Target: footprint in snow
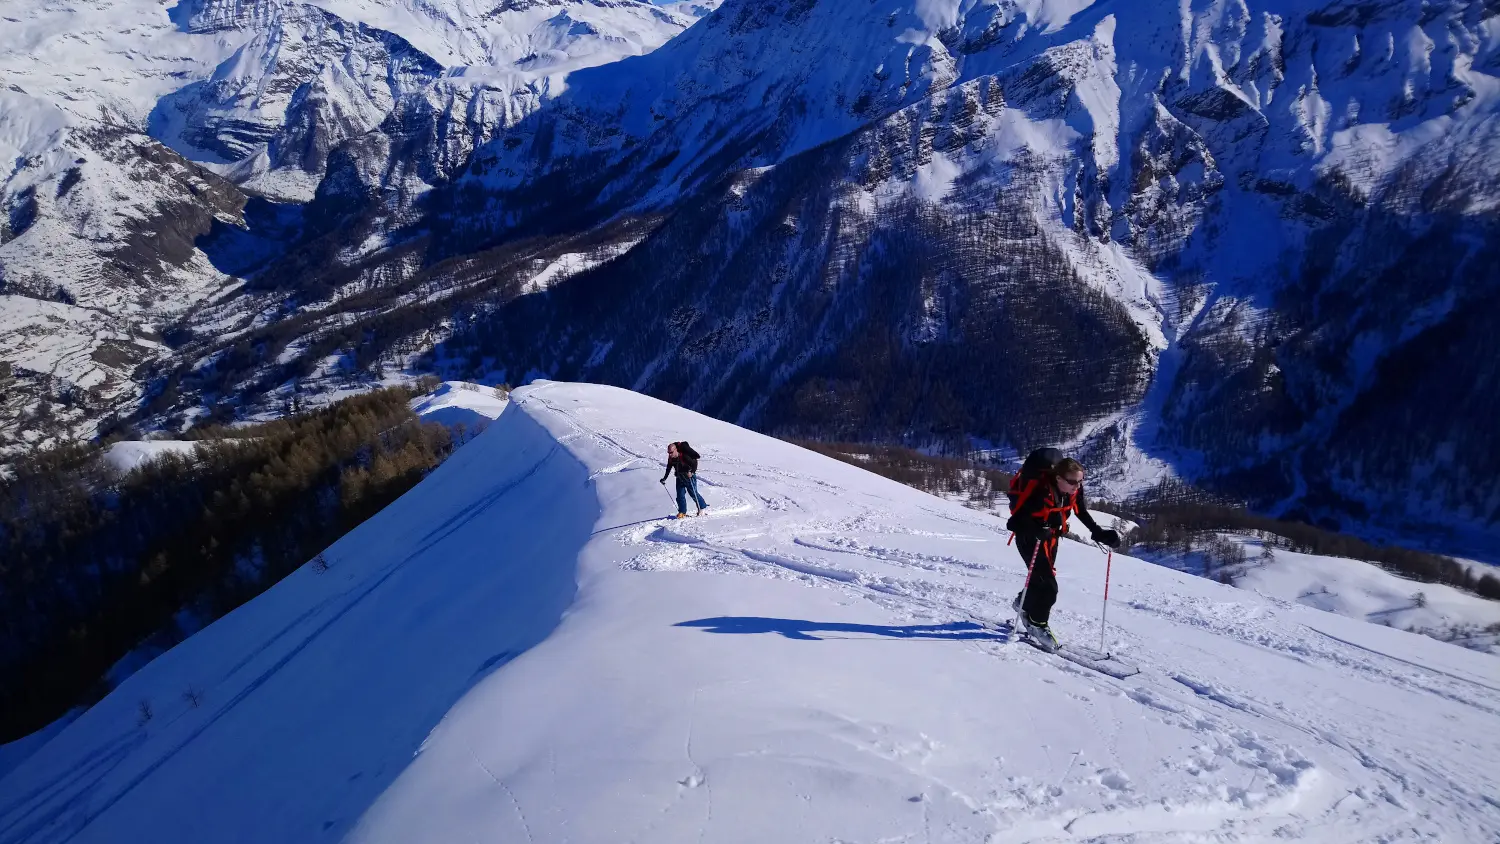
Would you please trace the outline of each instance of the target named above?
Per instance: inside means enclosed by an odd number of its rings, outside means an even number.
[[[1120,792],[1131,791],[1133,787],[1129,778],[1124,772],[1113,768],[1101,768],[1096,773],[1096,779],[1101,786]]]

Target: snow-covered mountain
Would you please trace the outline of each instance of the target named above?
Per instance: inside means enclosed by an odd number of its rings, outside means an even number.
[[[769,438],[619,389],[550,383],[518,390],[498,421],[403,498],[327,550],[327,570],[308,566],[146,666],[99,703],[49,736],[0,782],[0,841],[447,841],[473,838],[534,841],[1018,841],[1105,840],[1485,841],[1500,835],[1496,657],[1231,588],[1119,555],[1111,563],[1108,647],[1142,671],[1121,681],[1002,638],[987,622],[1005,618],[1025,571],[998,520]],[[1096,641],[1107,562],[1095,549],[1064,542],[1055,625],[1066,639]],[[665,443],[686,437],[701,453],[706,516],[668,523],[669,500],[657,484]]]
[[[601,195],[604,215],[715,183],[714,227],[684,219],[680,241],[609,279],[668,274],[679,250],[698,249],[705,261],[677,284],[656,282],[649,301],[676,300],[695,312],[682,333],[630,345],[622,368],[591,351],[616,330],[579,331],[572,319],[529,357],[511,344],[502,358],[536,366],[562,354],[593,362],[578,372],[657,389],[746,421],[822,424],[800,413],[771,415],[720,385],[724,366],[809,385],[795,357],[847,358],[859,332],[849,315],[807,320],[815,339],[777,356],[785,334],[745,331],[768,305],[776,316],[781,279],[802,287],[787,310],[802,309],[821,291],[858,300],[828,310],[878,313],[882,306],[853,288],[884,271],[901,275],[876,295],[898,300],[881,315],[900,369],[957,373],[941,390],[959,396],[960,414],[906,413],[888,434],[953,427],[1015,446],[1095,433],[1094,445],[1118,459],[1139,448],[1218,476],[1242,496],[1296,496],[1306,508],[1336,508],[1372,494],[1395,514],[1494,524],[1500,491],[1450,453],[1493,467],[1484,431],[1420,409],[1462,405],[1473,419],[1494,409],[1485,363],[1468,378],[1410,381],[1409,374],[1495,359],[1479,306],[1500,289],[1492,238],[1497,177],[1495,19],[1477,3],[1308,4],[1220,1],[1182,10],[1164,3],[1008,3],[911,7],[881,20],[848,4],[734,6],[647,58],[639,73],[576,78],[560,103],[534,120],[539,155],[523,131],[485,148],[461,182],[456,227],[522,223],[537,168],[586,173],[577,197]],[[1047,373],[1003,414],[985,402],[1047,363],[1022,351],[1031,345],[1068,346],[1073,385]],[[1038,287],[1061,294],[1066,324],[1092,325],[1085,339],[1069,341],[1038,312],[1004,325]],[[858,408],[883,379],[830,360],[817,375],[854,383],[828,400]],[[768,279],[748,301],[709,305],[709,277]],[[1410,496],[1444,465],[1488,492]],[[964,385],[1007,351],[1024,364],[978,391]],[[771,165],[793,171],[746,188],[723,182],[726,172]],[[551,189],[534,210],[534,225],[547,225],[574,196]],[[803,28],[826,39],[768,64],[744,59],[808,42]],[[905,265],[881,257],[902,237],[919,239]],[[619,124],[604,161],[590,127]],[[1031,249],[1016,272],[1002,243]],[[1000,324],[1011,336],[986,349],[986,328]],[[1099,304],[1069,289],[1074,281],[1105,295]],[[790,104],[770,112],[755,105],[763,98]],[[724,354],[692,355],[711,339]],[[923,354],[949,344],[972,354]]]
[[[665,207],[683,209],[634,253],[570,295],[516,304],[473,340],[512,372],[539,371],[629,384],[764,427],[913,438],[975,435],[1015,449],[1061,439],[1119,467],[1118,493],[1162,463],[1264,505],[1342,520],[1456,524],[1492,531],[1500,518],[1496,452],[1482,424],[1496,409],[1490,302],[1500,290],[1493,208],[1497,180],[1496,17],[1482,3],[1326,3],[1218,1],[1180,8],[1160,3],[921,4],[876,14],[856,3],[733,4],[624,72],[578,74],[558,101],[484,148],[457,181],[445,232],[459,252],[502,237]],[[667,312],[665,330],[644,336],[623,329]]]
[[[1269,510],[1394,531],[1462,527],[1491,542],[1500,521],[1499,455],[1477,419],[1493,418],[1495,266],[1497,24],[1491,5],[1473,0],[1209,0],[1187,6],[1139,1],[1009,0],[872,5],[854,0],[732,0],[654,51],[696,11],[639,4],[378,4],[341,0],[312,7],[269,3],[198,4],[175,16],[219,52],[191,78],[149,100],[161,134],[191,156],[237,154],[203,184],[229,190],[224,210],[198,213],[185,259],[213,266],[226,294],[172,312],[173,359],[136,377],[159,388],[145,419],[175,428],[214,405],[258,413],[362,371],[386,377],[438,346],[428,365],[515,381],[545,374],[630,385],[741,423],[783,432],[992,447],[999,455],[1059,441],[1107,471],[1106,492],[1123,497],[1175,472]],[[239,198],[232,183],[310,202],[289,206]]]
[[[634,0],[481,5],[466,2],[397,4],[331,3],[326,7],[283,0],[186,0],[169,8],[158,3],[12,2],[0,6],[6,25],[0,46],[0,159],[15,163],[0,185],[0,354],[18,374],[1,405],[5,451],[62,437],[87,436],[111,411],[131,409],[151,375],[141,367],[171,356],[162,336],[173,323],[215,298],[255,299],[236,260],[202,247],[219,227],[237,231],[255,223],[257,196],[302,203],[313,197],[332,149],[379,126],[402,97],[452,98],[428,88],[545,90],[574,69],[648,51],[689,26],[705,7],[659,7]],[[485,117],[471,112],[466,118],[483,129]],[[456,85],[442,82],[446,75],[470,78]]]
[[[238,167],[220,169],[246,187],[276,196],[303,200],[310,199],[332,148],[346,140],[365,134],[385,118],[397,98],[419,90],[441,76],[442,66],[397,36],[359,24],[352,24],[312,5],[272,3],[233,7],[230,15],[217,4],[207,4],[186,20],[191,33],[243,30],[252,36],[206,80],[181,89],[158,101],[151,114],[151,134],[194,160],[222,164],[245,162]]]
[[[1185,9],[1150,3],[1001,3],[903,6],[874,12],[859,3],[732,3],[653,54],[572,75],[565,91],[507,100],[496,131],[468,133],[454,155],[451,100],[427,98],[340,155],[309,212],[350,226],[347,240],[365,242],[403,224],[423,239],[340,265],[367,280],[380,271],[429,284],[477,262],[501,278],[529,271],[495,248],[640,219],[654,229],[623,257],[539,299],[519,298],[449,342],[446,352],[515,379],[540,372],[631,385],[749,424],[790,432],[939,441],[977,437],[1008,450],[1061,440],[1112,469],[1111,494],[1129,494],[1149,479],[1178,471],[1266,507],[1360,524],[1459,525],[1493,533],[1500,502],[1489,478],[1495,453],[1473,420],[1494,411],[1485,301],[1497,291],[1492,227],[1495,21],[1478,3],[1329,4],[1219,1]],[[1413,373],[1457,368],[1468,377],[1412,380]],[[480,314],[528,287],[505,287]],[[1458,477],[1453,485],[1429,483],[1439,471]]]

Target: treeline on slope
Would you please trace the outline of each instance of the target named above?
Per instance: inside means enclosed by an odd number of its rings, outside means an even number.
[[[951,457],[936,457],[902,446],[861,444],[789,439],[794,444],[823,455],[854,465],[881,476],[935,495],[959,498],[968,506],[985,511],[1009,506],[1005,494],[1012,475],[999,469],[983,466],[970,459]]]
[[[0,486],[0,744],[43,726],[70,708],[105,691],[102,677],[112,665],[151,636],[177,638],[239,606],[309,560],[323,548],[410,489],[452,450],[451,436],[443,426],[419,421],[406,404],[415,391],[393,388],[350,398],[324,409],[234,431],[232,437],[207,431],[192,456],[166,454],[124,475],[109,468],[98,445],[69,445],[43,451],[14,464],[12,477]]]
[[[44,439],[74,439],[91,429],[91,420],[106,416],[112,403],[100,387],[83,388],[54,375],[0,361],[0,455],[30,450],[33,446],[21,435],[23,431],[36,432]],[[96,360],[102,356],[96,351]]]
[[[1090,502],[1102,510],[1139,524],[1123,536],[1125,546],[1170,555],[1202,554],[1207,561],[1204,574],[1208,576],[1246,562],[1243,546],[1223,537],[1224,533],[1251,536],[1272,547],[1314,555],[1369,561],[1392,573],[1418,581],[1447,584],[1490,599],[1500,600],[1500,579],[1491,573],[1480,574],[1450,557],[1397,546],[1381,545],[1300,522],[1276,519],[1252,513],[1243,506],[1178,481],[1170,481],[1127,502]],[[896,446],[790,440],[798,445],[938,496],[956,498],[977,510],[1008,512],[1008,501],[1003,497],[1011,475],[971,459],[931,456],[915,450]]]
[[[349,383],[379,380],[384,366],[428,347],[431,336],[446,324],[458,333],[504,302],[522,294],[539,267],[566,253],[582,253],[592,261],[603,261],[611,244],[655,224],[651,217],[625,219],[579,236],[516,239],[478,252],[425,264],[430,243],[422,237],[346,266],[328,258],[341,241],[328,234],[288,245],[286,254],[256,272],[245,290],[289,295],[283,316],[238,334],[231,344],[212,337],[196,337],[191,324],[176,325],[164,337],[180,350],[175,364],[154,364],[141,374],[152,387],[139,412],[118,422],[121,429],[138,420],[179,412],[193,396],[234,397],[215,404],[213,421],[230,422],[236,405],[251,406],[289,381],[295,383],[313,374],[321,361],[338,354],[343,361],[342,377]],[[358,215],[342,223],[353,231],[379,223]],[[467,370],[483,371],[483,361],[477,356],[467,359]],[[212,359],[208,366],[196,365],[204,357]],[[319,305],[298,311],[299,304]]]
[[[861,315],[842,342],[814,353],[767,404],[760,426],[778,433],[822,439],[900,439],[911,445],[937,440],[961,449],[970,436],[1019,445],[1073,436],[1083,421],[1105,415],[1138,398],[1144,379],[1145,344],[1127,313],[1107,295],[1083,282],[1064,255],[1022,215],[1005,206],[984,214],[952,215],[905,203],[869,223],[840,220],[846,239],[860,246],[845,271],[859,281],[856,301],[847,309]]]
[[[726,182],[687,199],[630,252],[535,295],[516,298],[451,334],[432,360],[466,360],[501,366],[512,381],[534,371],[555,378],[621,385],[780,437],[957,445],[971,436],[1020,445],[1074,435],[1083,423],[1137,401],[1149,380],[1148,343],[1124,307],[1077,275],[1064,251],[1039,230],[1023,195],[985,204],[983,212],[953,214],[911,199],[890,202],[875,215],[858,211],[863,194],[840,179],[854,154],[845,140],[802,153],[746,185]],[[456,377],[475,377],[487,371],[458,371]]]

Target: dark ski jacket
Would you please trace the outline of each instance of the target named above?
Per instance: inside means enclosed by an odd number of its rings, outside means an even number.
[[[1047,473],[1027,497],[1020,502],[1011,523],[1015,524],[1014,532],[1021,536],[1040,537],[1049,526],[1056,536],[1066,532],[1069,515],[1075,513],[1091,532],[1098,532],[1099,526],[1087,509],[1084,491],[1082,486],[1066,497],[1060,497],[1053,474]]]
[[[696,473],[698,466],[699,455],[684,443],[675,443],[679,455],[668,459],[666,470],[661,480],[663,481],[675,471],[677,480],[683,482]]]

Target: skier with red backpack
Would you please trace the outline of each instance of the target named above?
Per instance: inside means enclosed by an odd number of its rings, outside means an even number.
[[[1033,642],[1047,651],[1055,651],[1059,644],[1048,623],[1051,609],[1057,598],[1056,563],[1059,538],[1067,532],[1069,516],[1075,513],[1091,533],[1091,538],[1098,543],[1117,548],[1121,538],[1115,530],[1101,529],[1087,509],[1083,489],[1084,469],[1078,461],[1066,457],[1056,448],[1042,448],[1032,452],[1011,482],[1009,496],[1012,514],[1005,526],[1014,533],[1017,548],[1028,567],[1028,580],[1013,604]]]
[[[686,516],[687,497],[689,492],[697,506],[698,516],[709,506],[698,491],[696,474],[700,455],[685,441],[669,443],[667,447],[668,458],[666,470],[660,482],[664,486],[668,475],[676,474],[676,496],[678,511],[676,518],[682,519]]]

